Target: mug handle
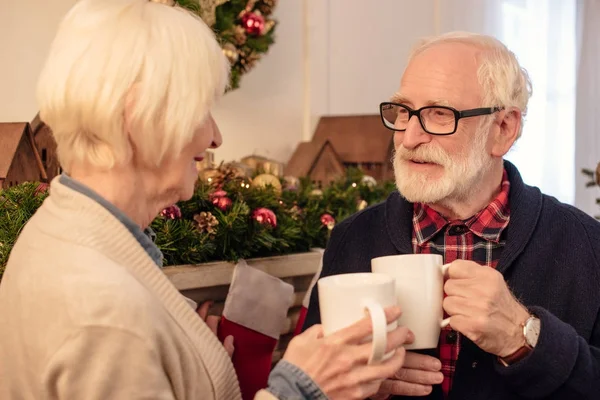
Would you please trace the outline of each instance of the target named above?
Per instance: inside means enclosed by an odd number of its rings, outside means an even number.
[[[440,326],[442,328],[444,328],[449,325],[450,321],[450,318],[446,318],[441,321]],[[446,276],[448,268],[450,267],[450,264],[445,264],[441,266],[442,270],[442,275],[445,276]]]
[[[370,365],[380,363],[384,357],[387,344],[387,322],[383,308],[380,304],[370,300],[366,300],[364,303],[365,312],[368,310],[372,325],[372,349],[368,364]]]

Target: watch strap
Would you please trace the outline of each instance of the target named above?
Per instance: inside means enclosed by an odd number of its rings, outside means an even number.
[[[528,344],[526,344],[513,353],[507,356],[503,357],[498,357],[498,361],[504,366],[506,367],[516,363],[520,361],[526,357],[532,352],[533,348]]]

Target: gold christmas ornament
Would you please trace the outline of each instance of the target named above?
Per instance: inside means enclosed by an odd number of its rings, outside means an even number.
[[[255,177],[252,182],[252,186],[258,188],[264,188],[270,186],[272,186],[277,194],[280,195],[282,191],[282,186],[280,180],[276,176],[269,174],[262,174]]]
[[[239,58],[239,54],[237,49],[234,45],[230,43],[226,43],[223,47],[222,51],[226,56],[231,64],[234,64]]]
[[[201,180],[210,184],[214,183],[214,182],[220,175],[220,171],[216,168],[209,168],[203,170],[199,172],[199,176]]]
[[[372,188],[376,186],[377,184],[377,182],[372,176],[366,175],[362,178],[361,182],[370,188]]]
[[[310,196],[315,197],[319,197],[319,198],[323,196],[323,194],[322,190],[318,189],[314,189],[310,192]]]
[[[359,211],[364,210],[368,205],[368,204],[365,200],[361,200],[358,205],[358,207],[357,207]]]
[[[214,25],[216,21],[216,8],[221,5],[229,1],[230,0],[200,0],[199,2],[200,10],[200,14],[204,22],[210,27]]]

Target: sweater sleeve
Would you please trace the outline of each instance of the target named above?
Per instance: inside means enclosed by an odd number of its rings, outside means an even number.
[[[335,259],[337,251],[342,251],[343,244],[343,240],[348,229],[348,219],[338,226],[337,224],[333,230],[325,251],[323,255],[323,263],[320,274],[318,279],[344,272],[335,267]],[[319,305],[318,288],[318,284],[315,284],[311,291],[309,303],[302,331],[303,331],[316,324],[321,323],[321,319]]]
[[[524,397],[534,399],[597,399],[600,392],[600,317],[596,320],[591,339],[589,344],[583,337],[578,335],[575,329],[546,310],[540,307],[531,307],[531,311],[541,320],[541,329],[536,347],[525,359],[508,367],[504,367],[498,363],[496,367],[498,373],[505,378],[506,383],[516,392]]]
[[[167,376],[161,366],[161,362],[154,348],[140,337],[129,331],[112,327],[88,326],[79,330],[65,340],[62,346],[52,355],[47,364],[42,377],[42,386],[44,391],[42,399],[76,399],[99,400],[103,399],[126,400],[173,400],[174,396]]]
[[[272,394],[277,398],[283,400],[299,399],[316,400],[327,400],[327,396],[321,390],[315,382],[303,371],[294,365],[282,359],[275,367],[271,373],[269,379],[267,391]],[[255,400],[258,400],[255,396]]]

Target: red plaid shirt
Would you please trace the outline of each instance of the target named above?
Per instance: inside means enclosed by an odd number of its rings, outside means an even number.
[[[508,199],[510,184],[506,170],[504,171],[500,192],[494,200],[485,208],[469,219],[449,221],[430,207],[424,204],[415,203],[413,218],[413,236],[412,240],[414,253],[439,254],[443,256],[446,264],[458,259],[469,260],[495,268],[499,260],[505,241],[502,234],[509,222],[510,217]],[[452,387],[452,381],[460,349],[460,335],[449,327],[441,331],[439,347],[439,353],[444,377],[442,389],[446,399]]]

